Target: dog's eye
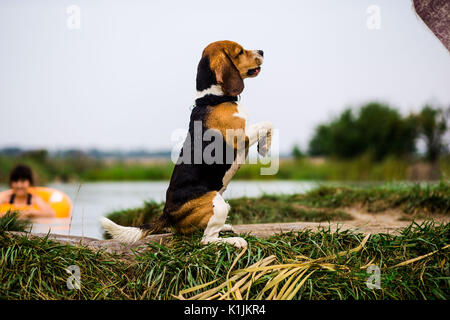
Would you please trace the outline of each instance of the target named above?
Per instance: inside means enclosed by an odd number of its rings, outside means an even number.
[[[242,48],[238,54],[238,56],[243,54],[244,52]]]

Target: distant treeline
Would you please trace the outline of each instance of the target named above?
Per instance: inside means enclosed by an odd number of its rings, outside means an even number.
[[[450,109],[435,108],[428,105],[424,106],[420,112],[410,114],[404,117],[396,110],[385,104],[373,102],[363,106],[356,112],[348,108],[332,121],[318,126],[309,144],[307,153],[311,156],[321,156],[334,157],[342,159],[349,159],[356,158],[366,153],[375,161],[381,161],[391,156],[406,158],[417,157],[417,145],[420,140],[425,147],[424,157],[427,161],[434,162],[438,160],[440,156],[448,154],[449,150],[449,142],[446,134],[449,128]],[[298,147],[292,151],[295,156],[302,156]]]
[[[82,150],[76,149],[67,149],[69,150],[45,151],[47,155],[51,157],[59,158],[85,156],[97,159],[112,158],[120,159],[135,158],[170,158],[171,154],[170,150],[153,151],[145,150],[134,150],[128,151],[114,150],[110,151],[95,149]],[[29,152],[29,150],[16,147],[8,147],[0,149],[0,155],[7,156],[21,156]],[[43,150],[38,150],[39,152]]]

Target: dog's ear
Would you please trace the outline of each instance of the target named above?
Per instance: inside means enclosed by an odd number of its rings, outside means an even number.
[[[204,55],[201,59],[198,65],[196,81],[196,87],[197,91],[201,91],[210,88],[212,85],[217,84],[215,74],[211,69],[210,66],[210,60],[208,55]]]
[[[226,53],[222,51],[217,65],[215,68],[215,72],[217,83],[221,85],[224,94],[233,96],[237,96],[243,91],[244,87],[244,83],[240,75],[238,70],[233,63]]]

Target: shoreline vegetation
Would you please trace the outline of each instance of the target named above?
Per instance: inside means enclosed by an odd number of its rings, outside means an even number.
[[[440,158],[438,162],[432,163],[421,160],[410,161],[394,157],[390,157],[378,162],[372,160],[370,156],[361,156],[354,159],[345,160],[333,158],[311,157],[289,158],[280,158],[279,169],[275,175],[261,175],[261,168],[270,166],[259,164],[244,164],[237,173],[233,179],[238,180],[292,180],[337,181],[436,181],[442,179],[446,180],[450,179],[450,156],[446,155]],[[7,184],[9,173],[16,164],[22,163],[31,167],[38,185],[53,182],[68,182],[125,181],[153,181],[170,180],[174,165],[169,159],[125,160],[112,160],[108,161],[90,158],[84,155],[80,155],[69,158],[50,158],[46,156],[26,155],[10,157],[0,155],[0,183]]]
[[[149,242],[131,257],[93,250],[86,247],[63,244],[47,238],[32,238],[9,233],[7,228],[17,223],[12,213],[7,219],[0,217],[0,299],[7,299],[195,299],[210,298],[243,299],[300,299],[313,300],[336,299],[378,300],[383,299],[417,300],[432,299],[446,300],[450,298],[450,263],[449,258],[450,224],[431,220],[418,223],[412,221],[409,226],[394,234],[379,233],[368,235],[349,230],[332,232],[330,227],[277,234],[268,238],[259,238],[249,235],[242,235],[249,243],[248,250],[241,251],[227,244],[200,245],[201,232],[188,236],[174,235],[166,245]],[[332,221],[346,218],[344,208],[356,206],[376,215],[387,210],[399,210],[411,221],[422,216],[432,220],[436,215],[450,215],[450,184],[443,181],[437,184],[387,184],[380,186],[356,187],[320,187],[305,194],[283,195],[266,195],[256,198],[231,199],[230,221],[234,223],[293,220],[300,221]],[[146,202],[143,207],[110,213],[109,218],[123,225],[135,225],[152,219],[162,211],[163,203]],[[66,270],[71,265],[80,266],[81,290],[69,290],[66,285],[69,275]],[[367,282],[371,274],[368,270],[370,265],[380,269],[380,289],[368,288]],[[225,238],[233,233],[224,233]]]

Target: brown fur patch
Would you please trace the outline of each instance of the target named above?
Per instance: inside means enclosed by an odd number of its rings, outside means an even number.
[[[171,213],[172,216],[177,220],[178,220],[174,227],[177,232],[184,234],[188,234],[194,232],[199,229],[205,229],[209,221],[213,214],[213,200],[217,193],[217,191],[211,191],[198,198],[189,201],[184,204],[176,211]]]
[[[237,139],[232,137],[238,137],[245,136],[245,120],[242,118],[233,115],[238,112],[237,104],[229,102],[226,102],[213,107],[210,107],[211,109],[206,119],[206,127],[209,129],[215,129],[219,131],[222,135],[227,143],[235,149],[237,149]],[[242,137],[244,139],[241,141],[246,141],[246,146],[247,144],[248,137]],[[233,130],[231,135],[227,134],[227,130]]]

